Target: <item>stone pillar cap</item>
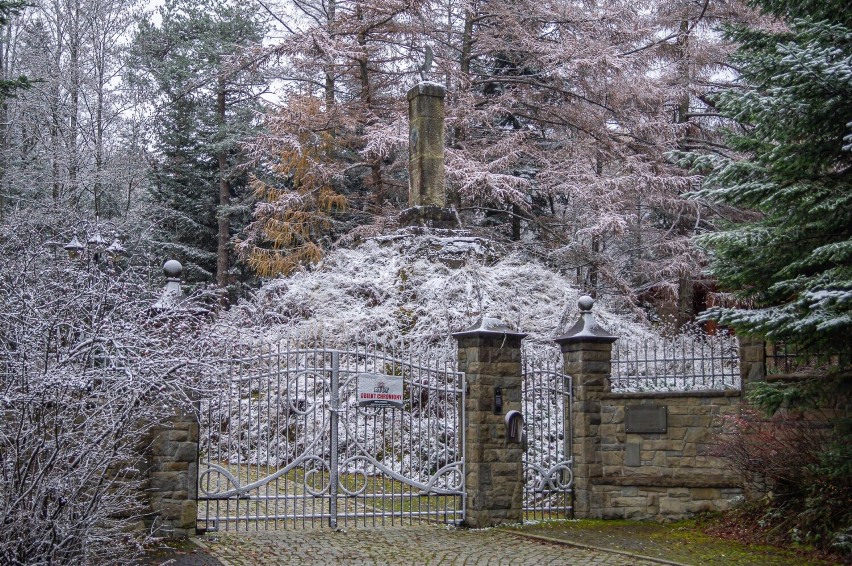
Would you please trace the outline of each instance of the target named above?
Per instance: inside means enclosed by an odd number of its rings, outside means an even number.
[[[615,336],[609,335],[607,331],[599,325],[592,312],[592,308],[594,305],[594,300],[591,296],[584,295],[578,299],[578,306],[580,310],[580,318],[565,334],[554,339],[557,344],[580,342],[613,343],[619,338]]]
[[[527,333],[518,332],[513,329],[507,324],[497,318],[485,316],[477,321],[474,325],[467,329],[450,334],[456,338],[487,335],[496,336],[508,336],[522,338],[526,337]]]
[[[438,83],[427,81],[423,81],[413,86],[407,93],[407,99],[411,100],[419,95],[423,95],[444,98],[446,94],[446,90],[444,86]]]

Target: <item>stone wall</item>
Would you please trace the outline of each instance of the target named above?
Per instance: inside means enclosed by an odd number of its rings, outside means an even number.
[[[715,435],[720,431],[723,416],[737,414],[740,408],[741,396],[739,391],[715,392],[604,394],[601,399],[600,443],[602,470],[601,476],[593,480],[592,495],[594,514],[602,518],[676,520],[702,512],[728,509],[742,492],[737,476],[726,468],[724,460],[711,455]],[[665,409],[665,433],[627,432],[625,416],[629,411]]]
[[[555,340],[561,347],[564,359],[564,371],[573,378],[572,420],[574,429],[565,433],[573,435],[574,515],[578,518],[607,518],[677,520],[704,511],[728,509],[742,493],[741,482],[735,473],[727,468],[723,459],[711,455],[716,434],[722,429],[724,416],[739,414],[743,391],[705,391],[650,393],[611,393],[611,345],[618,339],[599,326],[592,312],[592,297],[581,297],[578,302],[581,317],[568,332]],[[744,356],[755,364],[755,373],[762,367],[755,351],[749,350]]]
[[[197,507],[198,450],[199,426],[194,414],[181,412],[168,422],[154,427],[145,443],[144,455],[147,465],[147,480],[144,486],[144,494],[150,505],[150,511],[147,518],[148,528],[153,527],[156,535],[171,538],[181,538],[195,534]]]

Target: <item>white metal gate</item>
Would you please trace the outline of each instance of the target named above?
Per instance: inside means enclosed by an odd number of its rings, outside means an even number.
[[[454,370],[455,356],[426,354],[416,357],[365,347],[338,349],[292,344],[269,346],[263,351],[228,356],[219,394],[202,401],[198,495],[200,531],[262,529],[412,522],[416,521],[461,522],[464,508],[464,375]],[[400,388],[402,400],[394,406],[380,398],[390,398],[387,385]],[[366,383],[378,394],[363,393]]]
[[[525,350],[522,395],[527,447],[524,452],[524,511],[527,519],[549,519],[570,518],[573,508],[572,437],[571,398],[572,386],[571,377],[560,372],[561,358],[557,352],[544,352],[533,354]]]

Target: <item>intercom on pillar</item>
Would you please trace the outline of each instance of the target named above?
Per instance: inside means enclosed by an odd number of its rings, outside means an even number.
[[[494,406],[494,414],[502,414],[503,408],[503,402],[502,387],[495,387]]]

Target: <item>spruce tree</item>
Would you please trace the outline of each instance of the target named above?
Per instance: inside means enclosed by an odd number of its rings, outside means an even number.
[[[852,327],[852,14],[844,0],[794,2],[787,0],[756,0],[751,4],[775,19],[766,28],[728,27],[725,33],[740,46],[731,61],[739,74],[738,85],[719,94],[716,101],[721,114],[737,123],[726,135],[727,151],[709,155],[690,155],[691,164],[710,173],[696,197],[753,211],[748,221],[734,222],[700,239],[712,254],[712,271],[723,290],[733,292],[737,305],[713,309],[708,316],[740,330],[772,340],[835,351],[847,345]]]
[[[156,157],[152,195],[160,207],[163,246],[170,255],[184,262],[186,277],[199,282],[214,279],[221,288],[232,283],[231,238],[248,217],[248,209],[242,200],[247,193],[247,177],[239,167],[246,159],[240,152],[240,142],[257,134],[253,125],[257,115],[259,94],[266,89],[265,79],[258,74],[256,62],[247,54],[251,48],[259,46],[265,34],[265,25],[250,6],[230,0],[167,0],[159,9],[160,22],[142,21],[134,42],[132,73],[138,85],[149,88],[157,105],[152,124]]]
[[[26,76],[22,75],[16,78],[11,78],[2,76],[4,69],[0,68],[0,104],[7,96],[13,96],[16,89],[29,88],[32,83]],[[19,13],[28,5],[24,0],[0,0],[0,26],[4,26],[8,24],[9,20]]]

